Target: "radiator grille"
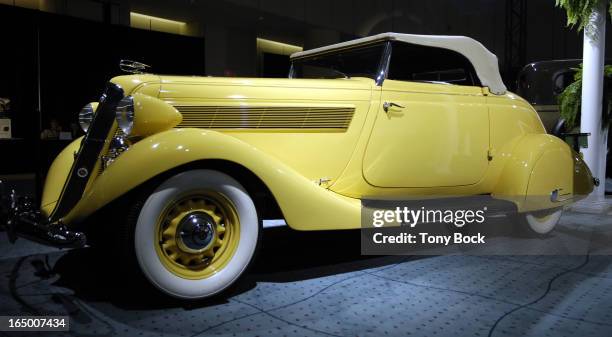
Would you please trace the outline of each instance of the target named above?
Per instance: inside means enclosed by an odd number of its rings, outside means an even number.
[[[346,130],[351,122],[355,109],[351,107],[251,107],[229,106],[208,106],[176,105],[175,108],[182,114],[183,120],[177,127],[187,127],[217,129],[313,129],[336,130]]]
[[[117,127],[116,128],[111,139],[115,138],[116,137],[121,137],[125,136],[125,135],[121,129],[122,128]],[[101,174],[104,170],[104,164],[105,163],[101,162],[98,169],[98,175]],[[103,161],[103,159],[102,158],[108,155],[110,150],[110,148],[107,148],[103,154],[103,155],[100,156],[100,160]]]

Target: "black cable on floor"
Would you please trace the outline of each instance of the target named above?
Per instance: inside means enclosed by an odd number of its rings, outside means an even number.
[[[32,315],[40,315],[39,310],[32,306],[28,303],[18,294],[18,290],[17,281],[21,267],[26,260],[30,256],[24,256],[19,258],[15,264],[12,269],[9,277],[8,288],[10,294],[13,299],[22,306],[22,310]]]
[[[585,255],[585,261],[579,265],[571,269],[566,270],[561,272],[557,274],[550,280],[548,284],[545,292],[539,297],[533,301],[519,306],[509,311],[497,319],[491,328],[488,334],[488,337],[491,337],[494,331],[502,320],[518,310],[525,308],[534,304],[538,302],[548,295],[552,287],[553,282],[557,279],[562,276],[578,270],[583,267],[588,263],[590,258],[590,254]]]
[[[309,327],[305,325],[300,325],[294,322],[292,322],[288,320],[273,314],[254,305],[239,300],[233,299],[233,301],[249,306],[257,310],[261,313],[265,314],[273,318],[283,322],[289,325],[301,328],[309,331],[334,337],[343,337],[343,336],[330,333],[329,333],[325,331],[312,328]]]
[[[362,276],[366,273],[360,272],[355,273],[357,274],[336,281],[326,286],[312,294],[295,302],[271,308],[266,311],[254,305],[253,305],[233,298],[229,300],[254,308],[257,312],[245,315],[228,320],[212,326],[210,326],[203,330],[193,334],[189,337],[195,337],[203,334],[210,330],[231,322],[255,315],[263,313],[269,316],[276,318],[271,314],[267,311],[272,311],[284,308],[298,303],[303,302],[316,296],[335,285],[360,276]],[[292,323],[287,323],[295,326],[304,327]]]

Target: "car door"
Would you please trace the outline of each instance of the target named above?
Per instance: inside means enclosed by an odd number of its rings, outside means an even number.
[[[381,187],[429,187],[471,185],[477,183],[483,176],[488,166],[489,126],[488,110],[482,88],[477,85],[453,85],[452,83],[465,83],[448,79],[462,79],[465,74],[432,72],[430,67],[424,69],[411,66],[409,77],[411,81],[387,79],[382,84],[380,104],[363,159],[363,176],[370,185]],[[395,45],[388,75],[392,78],[395,69],[396,77],[402,77],[397,66],[393,67],[393,57],[397,61],[396,49]],[[455,66],[447,61],[441,72],[454,71],[446,68]]]

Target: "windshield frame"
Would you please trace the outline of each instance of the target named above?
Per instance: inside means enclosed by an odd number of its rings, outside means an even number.
[[[383,50],[381,54],[379,62],[376,73],[376,78],[373,79],[377,86],[381,86],[387,76],[392,49],[392,45],[390,40],[383,41],[378,41],[371,43],[356,46],[352,46],[349,48],[344,48],[333,50],[323,53],[314,55],[307,57],[292,59],[288,77],[294,79],[296,75],[294,67],[294,62],[298,60],[303,60],[308,59],[312,57],[318,57],[324,55],[328,55],[335,54],[339,52],[344,51],[371,46],[379,44],[383,46]]]

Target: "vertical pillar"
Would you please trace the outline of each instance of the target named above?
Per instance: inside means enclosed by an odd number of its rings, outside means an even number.
[[[605,193],[605,176],[607,141],[607,131],[602,129],[602,106],[604,71],[605,45],[606,1],[600,0],[598,5],[591,14],[589,23],[584,30],[583,65],[581,127],[581,132],[591,134],[588,138],[588,148],[582,149],[583,156],[594,177],[599,179],[601,185],[595,189],[591,197],[598,199],[603,198]]]
[[[526,64],[527,18],[527,0],[506,0],[505,25],[505,54],[504,58],[505,70],[505,76],[510,77],[507,79],[515,80],[514,74],[518,74],[519,70]]]
[[[227,48],[228,32],[226,28],[220,25],[214,24],[206,25],[204,40],[205,46],[205,70],[207,75],[216,76],[224,76],[227,69]]]
[[[205,44],[205,58],[206,74],[214,76],[230,76],[251,77],[256,75],[256,35],[254,31],[250,31],[239,27],[229,27],[219,24],[212,23],[206,26],[204,38]]]

